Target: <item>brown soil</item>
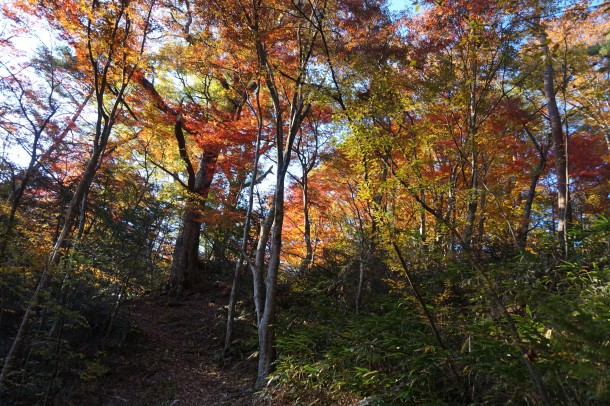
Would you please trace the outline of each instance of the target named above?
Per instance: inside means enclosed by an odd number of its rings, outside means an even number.
[[[119,352],[113,351],[109,353],[106,363],[110,365],[110,373],[89,389],[85,404],[109,406],[128,405],[148,405],[178,406],[195,405],[251,405],[254,361],[246,359],[222,363],[220,338],[223,331],[225,314],[222,304],[227,300],[223,297],[199,297],[193,295],[180,301],[161,297],[140,298],[124,304],[123,310],[136,324],[136,342],[123,347]]]

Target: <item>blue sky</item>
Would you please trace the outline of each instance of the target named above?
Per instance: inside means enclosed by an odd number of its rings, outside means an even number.
[[[394,12],[399,11],[401,11],[413,5],[413,1],[409,0],[388,0],[388,3],[390,11]]]

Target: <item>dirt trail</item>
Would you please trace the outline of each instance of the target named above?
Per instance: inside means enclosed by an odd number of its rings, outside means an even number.
[[[219,338],[222,334],[224,311],[214,298],[190,298],[168,304],[167,297],[138,299],[124,304],[123,309],[136,324],[138,341],[129,345],[122,353],[109,353],[111,371],[91,394],[94,399],[87,403],[106,406],[131,405],[161,405],[165,406],[208,405],[252,405],[253,361],[244,360],[221,367],[220,360],[220,345]]]

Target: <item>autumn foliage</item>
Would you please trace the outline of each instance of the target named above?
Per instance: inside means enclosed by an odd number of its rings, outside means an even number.
[[[163,296],[172,306],[223,285],[228,315],[219,355],[228,366],[237,359],[258,360],[254,392],[258,401],[276,404],[354,404],[363,399],[381,404],[602,404],[608,401],[608,323],[610,180],[610,25],[608,2],[577,1],[423,1],[407,5],[375,0],[265,1],[143,0],[12,0],[3,4],[0,28],[0,288],[0,394],[11,404],[65,403],[110,372],[102,356],[129,341],[129,320],[123,304],[148,296]]]

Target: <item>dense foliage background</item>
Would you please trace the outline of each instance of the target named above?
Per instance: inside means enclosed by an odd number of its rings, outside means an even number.
[[[7,404],[60,404],[113,371],[105,356],[138,339],[138,330],[123,308],[125,303],[163,294],[169,306],[203,292],[217,291],[226,302],[226,330],[216,343],[219,360],[259,359],[253,385],[259,402],[273,404],[608,404],[610,396],[610,4],[598,1],[427,1],[402,5],[371,0],[321,1],[91,0],[11,1],[3,5],[0,32],[0,135],[3,145],[0,166],[0,395]]]

